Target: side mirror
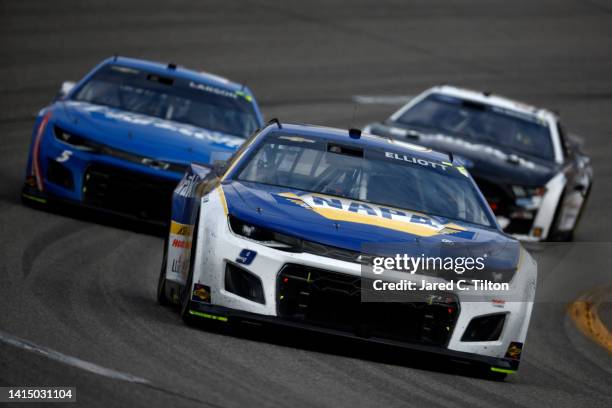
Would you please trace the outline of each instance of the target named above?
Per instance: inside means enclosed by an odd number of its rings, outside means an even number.
[[[70,81],[64,81],[61,85],[60,89],[57,95],[56,94],[56,99],[61,99],[65,97],[74,87],[77,83]]]

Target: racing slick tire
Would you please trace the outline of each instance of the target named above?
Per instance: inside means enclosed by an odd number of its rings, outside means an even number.
[[[25,183],[24,182],[21,192],[20,197],[22,205],[32,208],[37,209],[43,209],[47,208],[49,203],[47,197],[40,196],[39,191],[35,188]]]
[[[572,233],[572,240],[573,238],[573,233],[579,223],[581,219],[585,209],[588,203],[590,195],[592,190],[593,183],[591,180],[591,182],[586,193],[581,207],[573,228]]]
[[[578,214],[576,220],[572,229],[568,231],[562,231],[558,230],[559,216],[561,211],[561,207],[565,196],[564,194],[560,199],[553,219],[553,226],[546,241],[553,242],[571,242],[574,237],[574,232],[581,218],[589,198],[591,192],[592,186],[592,182],[588,188]]]
[[[495,372],[489,370],[484,376],[487,379],[493,381],[503,381],[507,378],[508,374],[507,373]]]
[[[193,266],[190,266],[189,274],[187,279],[186,284],[182,291],[181,296],[180,311],[180,315],[183,321],[186,325],[191,326],[195,325],[196,321],[195,317],[190,313],[191,307],[191,292],[190,288],[192,287],[193,279]]]
[[[193,284],[193,273],[197,244],[197,236],[200,216],[198,214],[193,231],[194,231],[191,250],[189,266],[189,272],[183,289],[181,293],[180,312],[181,317],[185,324],[189,326],[195,325],[197,319],[190,313],[191,307],[191,288]]]
[[[167,265],[167,253],[168,239],[166,238],[163,245],[163,256],[158,280],[157,291],[157,300],[160,305],[165,306],[169,306],[172,304],[171,300],[167,297],[166,290],[166,279],[165,277]]]

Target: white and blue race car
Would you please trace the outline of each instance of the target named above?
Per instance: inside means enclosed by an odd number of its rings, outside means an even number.
[[[158,299],[161,304],[178,304],[185,323],[206,319],[227,323],[249,321],[292,326],[440,354],[485,365],[493,375],[503,375],[517,370],[532,310],[536,281],[536,263],[515,238],[503,233],[488,205],[467,171],[447,155],[414,145],[353,131],[303,125],[291,125],[273,121],[249,139],[223,167],[192,165],[174,192],[171,224],[158,283]],[[482,249],[489,266],[479,277],[507,285],[505,290],[443,290],[400,301],[368,301],[363,294],[387,283],[404,283],[407,279],[445,286],[453,276],[428,272],[387,271],[374,280],[369,279],[374,256],[397,246],[419,251],[418,255],[451,253],[464,258]],[[476,285],[475,275],[461,274],[468,285]]]

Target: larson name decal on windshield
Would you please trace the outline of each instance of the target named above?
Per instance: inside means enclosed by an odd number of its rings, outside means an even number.
[[[102,114],[107,118],[144,126],[151,126],[180,133],[186,136],[202,140],[209,140],[216,144],[223,145],[232,148],[239,147],[245,141],[237,137],[229,136],[195,127],[161,119],[129,112],[116,111],[108,107],[96,105],[75,101],[70,101],[65,103],[70,106],[75,106],[89,112],[98,112]]]
[[[192,88],[222,96],[228,97],[234,99],[238,99],[238,97],[244,98],[247,102],[252,102],[253,99],[252,96],[242,91],[232,91],[225,89],[219,88],[204,84],[194,82],[190,81],[189,83],[189,87]]]
[[[299,195],[289,192],[277,194],[279,196],[305,208],[313,211],[325,218],[338,221],[344,221],[375,226],[424,237],[428,237],[443,234],[456,236],[472,240],[475,234],[463,227],[453,223],[442,224],[424,214],[383,206],[316,194],[309,194]]]
[[[215,87],[208,85],[194,82],[190,81],[189,83],[189,87],[203,91],[212,93],[214,94],[232,98],[237,100],[238,96],[235,92],[220,88]]]

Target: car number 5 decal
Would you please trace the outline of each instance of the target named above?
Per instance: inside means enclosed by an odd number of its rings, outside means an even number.
[[[68,161],[71,156],[73,152],[68,150],[64,150],[61,155],[56,158],[56,161],[62,163]]]

